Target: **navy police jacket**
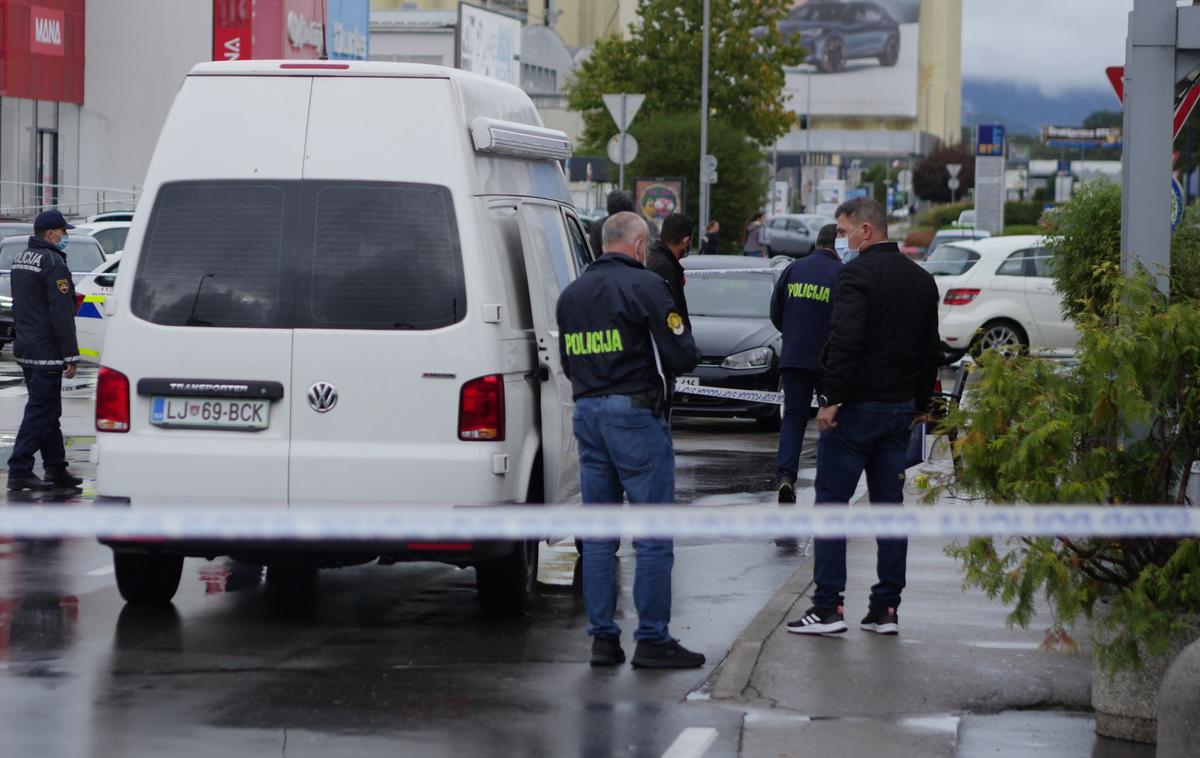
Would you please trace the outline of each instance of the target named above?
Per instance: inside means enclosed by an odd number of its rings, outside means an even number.
[[[593,263],[561,293],[557,306],[560,350],[564,371],[571,380],[574,399],[615,394],[631,395],[649,392],[666,392],[663,375],[681,375],[694,368],[701,358],[692,336],[666,282],[629,256],[608,252]],[[654,344],[658,349],[661,371],[654,355]]]
[[[75,327],[76,299],[72,276],[66,262],[66,256],[54,245],[37,237],[30,237],[27,249],[18,255],[11,265],[11,286],[13,302],[15,337],[13,350],[16,362],[24,367],[61,371],[65,364],[77,362],[79,358]]]
[[[783,335],[780,368],[821,370],[821,354],[829,335],[832,298],[835,281],[842,264],[833,250],[817,248],[813,253],[790,264],[778,282],[773,294],[770,311],[771,321]]]

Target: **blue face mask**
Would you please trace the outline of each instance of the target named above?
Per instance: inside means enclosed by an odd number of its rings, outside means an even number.
[[[57,248],[61,251],[65,251],[69,244],[69,237],[66,235],[64,235],[57,244]]]

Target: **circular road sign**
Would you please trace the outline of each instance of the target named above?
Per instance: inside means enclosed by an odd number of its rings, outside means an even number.
[[[952,177],[947,181],[947,185],[950,190],[957,190],[961,184],[960,180],[956,177]]]
[[[1172,190],[1171,203],[1171,228],[1172,232],[1176,231],[1183,220],[1184,206],[1183,190],[1177,179],[1172,178],[1171,186]]]
[[[607,154],[610,160],[618,165],[631,163],[635,160],[638,152],[638,146],[637,142],[632,135],[626,134],[617,134],[610,139],[607,146]],[[624,156],[621,149],[622,140],[624,141]]]

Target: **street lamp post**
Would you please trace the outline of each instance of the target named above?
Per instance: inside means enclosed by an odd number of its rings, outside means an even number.
[[[710,186],[706,180],[705,158],[707,154],[708,110],[708,90],[710,43],[710,0],[703,0],[702,65],[700,131],[699,212],[699,235],[705,235],[708,223]]]

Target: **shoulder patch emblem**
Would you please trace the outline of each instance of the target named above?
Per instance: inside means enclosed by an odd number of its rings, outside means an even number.
[[[58,288],[62,294],[67,294],[69,290],[70,282],[68,279],[61,279],[56,282]]]
[[[671,311],[667,314],[666,323],[668,328],[677,336],[683,335],[684,331],[684,322],[682,317],[676,311]]]

